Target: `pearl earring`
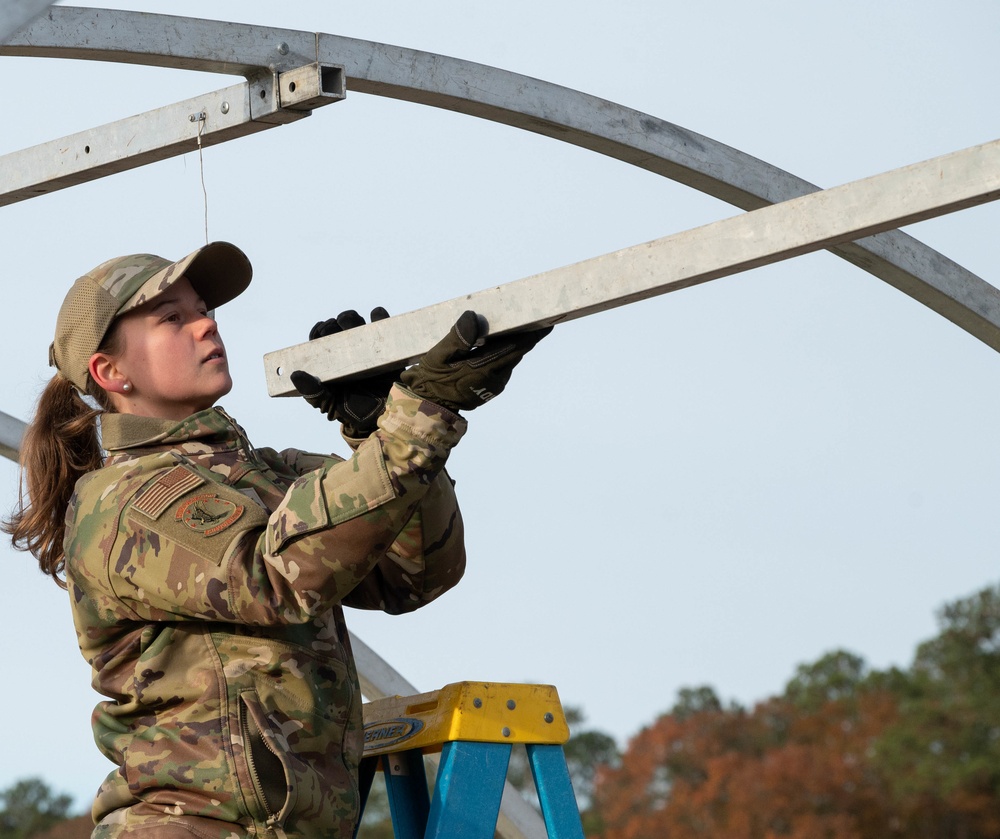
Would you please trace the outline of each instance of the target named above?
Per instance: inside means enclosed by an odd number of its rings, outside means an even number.
[[[125,382],[122,387],[123,391],[127,393],[131,391],[132,387],[131,383]]]

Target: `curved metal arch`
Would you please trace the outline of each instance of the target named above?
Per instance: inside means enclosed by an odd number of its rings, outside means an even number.
[[[344,64],[349,90],[434,106],[516,127],[589,149],[679,182],[747,211],[818,191],[819,187],[729,146],[650,115],[578,91],[478,63],[390,45],[327,34],[128,11],[55,7],[0,46],[0,55],[74,58],[139,64],[243,75],[251,79],[284,71],[315,61]],[[925,305],[995,349],[1000,350],[1000,291],[948,258],[898,230],[828,249]]]

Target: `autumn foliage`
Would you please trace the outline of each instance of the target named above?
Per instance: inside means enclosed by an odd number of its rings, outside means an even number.
[[[598,774],[587,832],[602,839],[688,839],[719,836],[728,839],[921,839],[935,837],[994,839],[1000,835],[1000,586],[945,607],[941,614],[942,634],[920,647],[909,671],[870,672],[860,658],[842,650],[826,655],[814,664],[801,666],[782,694],[747,710],[734,704],[724,707],[710,687],[681,691],[676,706],[633,738],[617,767],[606,767]]]

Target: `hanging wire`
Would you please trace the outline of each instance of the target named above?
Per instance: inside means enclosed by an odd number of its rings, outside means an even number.
[[[202,133],[206,120],[207,114],[203,111],[192,115],[191,114],[190,119],[198,122],[197,142],[199,159],[201,185],[203,194],[204,216],[204,226],[205,242],[207,245],[209,241],[208,222],[208,200],[207,189],[205,183],[204,165],[203,156]]]

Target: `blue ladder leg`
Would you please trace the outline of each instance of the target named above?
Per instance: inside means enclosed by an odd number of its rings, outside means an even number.
[[[382,756],[384,774],[395,839],[423,839],[427,823],[429,807],[429,796],[422,754],[419,748]]]
[[[427,839],[493,839],[496,827],[511,750],[510,744],[460,741],[451,741],[443,745],[426,834]]]
[[[527,744],[526,749],[549,839],[583,839],[584,835],[577,804],[570,779],[562,747],[557,745],[539,745]]]

